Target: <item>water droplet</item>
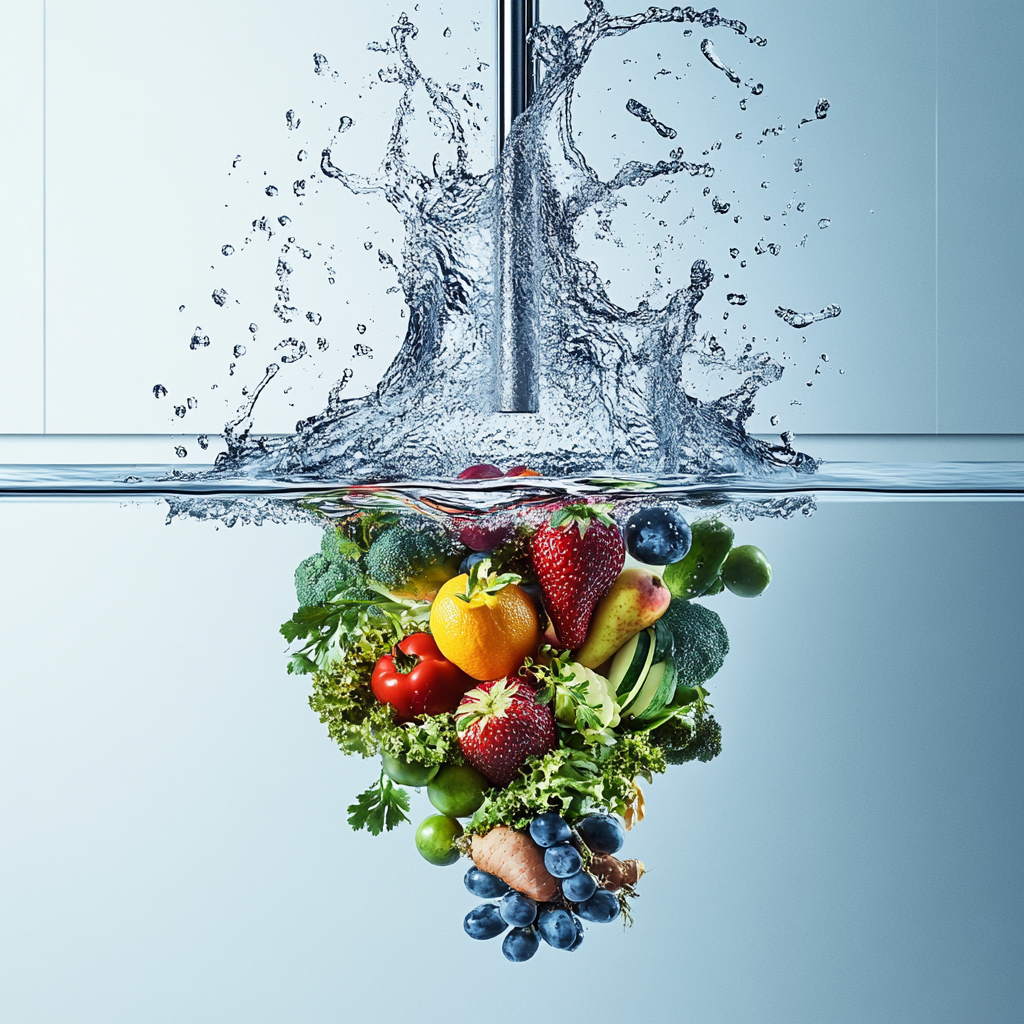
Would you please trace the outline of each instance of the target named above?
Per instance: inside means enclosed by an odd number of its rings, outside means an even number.
[[[795,436],[792,431],[787,430],[781,433],[780,437],[784,445],[788,447],[792,444]]]
[[[373,249],[373,244],[371,241],[367,241],[365,242],[364,243],[364,249],[368,251]]]
[[[759,83],[751,88],[751,93],[756,96],[761,95],[764,90],[764,84]]]
[[[191,410],[195,408],[198,404],[198,400],[194,397],[190,397],[186,399],[187,408]]]
[[[322,317],[319,313],[310,311],[306,313],[306,319],[315,325],[319,325],[322,321]]]
[[[308,154],[306,150],[302,149],[297,152],[297,160],[301,162],[307,158]]]
[[[803,166],[803,162],[802,158],[796,158],[794,162],[794,170],[798,173],[802,171]]]
[[[798,212],[804,212],[806,206],[806,202],[799,202],[796,207]]]
[[[747,110],[747,100],[744,98],[739,101],[739,106],[741,110]]]
[[[265,194],[270,197],[278,196],[278,191],[277,187],[272,185],[268,185],[265,190]]]
[[[762,181],[760,186],[762,189],[766,189],[770,187],[770,182],[766,181]]]
[[[367,328],[365,324],[357,324],[356,328],[358,333],[365,334]]]
[[[174,414],[179,418],[184,418],[187,410],[185,405],[175,405],[174,408]]]
[[[845,374],[845,369],[840,369],[839,371],[840,375]]]
[[[452,33],[450,27],[446,27],[443,32],[443,36],[446,38],[450,38]]]
[[[232,168],[237,168],[239,162],[241,161],[242,157],[239,153],[232,162]]]
[[[343,133],[350,129],[354,125],[354,120],[349,116],[341,116],[339,123],[338,132]]]
[[[777,426],[779,423],[779,415],[772,415],[770,419],[770,424],[773,426]]]
[[[291,222],[291,218],[286,215],[282,215],[277,218],[279,225],[284,226]]]
[[[725,214],[729,212],[730,208],[730,203],[721,201],[716,195],[712,200],[712,207],[715,213],[720,214]]]
[[[781,252],[781,248],[778,244],[774,243],[768,243],[768,249],[769,253],[774,256],[778,256]]]
[[[740,250],[737,248],[730,248],[729,252],[731,257],[734,259],[738,257]]]
[[[733,305],[741,306],[746,304],[748,300],[747,295],[740,293],[728,293],[726,297],[728,302]]]
[[[222,246],[221,253],[225,256],[229,256],[233,254],[235,250],[230,244],[226,244]]]
[[[305,343],[300,340],[293,338],[288,338],[279,343],[274,349],[285,353],[279,358],[282,363],[294,363],[301,359],[306,353],[306,348]]]
[[[747,261],[743,260],[745,261],[741,261],[740,266],[741,268],[745,268],[747,265]]]
[[[190,341],[190,349],[195,350],[201,347],[208,347],[210,343],[209,337],[203,333],[202,327],[197,326],[195,329]]]
[[[293,192],[298,197],[303,197],[305,193],[306,182],[303,178],[302,180],[297,180],[293,182]]]
[[[161,384],[157,384],[152,388],[152,392],[155,398],[160,399],[167,396],[167,388]]]
[[[286,123],[289,130],[297,129],[301,123],[301,119],[296,115],[294,110],[288,110],[285,115],[286,119]]]
[[[363,356],[372,359],[373,348],[369,346],[360,343],[356,343],[353,347],[354,353],[356,357]]]
[[[258,325],[255,323],[250,323],[249,328],[250,332],[255,335],[258,330]]]
[[[823,230],[828,228],[831,222],[830,218],[821,218],[818,222],[818,227]]]
[[[184,311],[185,309],[185,305],[184,304],[180,305],[179,305],[178,309],[179,313]]]
[[[828,99],[822,98],[817,102],[815,109],[815,119],[825,119],[830,106]]]
[[[202,450],[206,451],[209,447],[209,440],[207,435],[202,434],[197,436],[197,442]]]
[[[314,53],[313,57],[314,63],[314,73],[322,76],[330,72],[330,67],[326,56],[320,53]]]
[[[187,455],[187,451],[184,447],[179,445],[174,448],[175,455],[180,458],[185,458]]]
[[[820,354],[820,359],[824,362],[828,362],[828,355],[824,353]]]
[[[317,337],[317,346],[320,351],[326,351],[329,347],[329,343],[327,339],[322,337]]]
[[[236,359],[243,357],[246,353],[246,349],[244,345],[239,344],[234,346],[233,350],[233,354]]]
[[[216,305],[223,307],[227,301],[228,293],[223,289],[216,289],[211,296]]]

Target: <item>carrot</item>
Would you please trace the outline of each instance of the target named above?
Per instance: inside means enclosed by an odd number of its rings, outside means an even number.
[[[505,826],[497,826],[483,836],[476,835],[472,837],[471,856],[477,867],[498,877],[512,888],[540,902],[547,902],[555,899],[560,890],[558,881],[548,872],[544,864],[543,851],[526,832],[517,832]]]
[[[597,879],[601,888],[614,892],[625,886],[635,886],[646,870],[642,861],[634,859],[623,861],[609,854],[595,854],[590,867],[591,872]]]

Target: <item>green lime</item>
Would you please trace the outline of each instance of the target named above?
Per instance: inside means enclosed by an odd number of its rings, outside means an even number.
[[[687,600],[713,590],[734,539],[734,532],[728,525],[717,519],[695,521],[691,524],[692,542],[687,555],[680,561],[666,566],[663,575],[664,582],[674,597]]]
[[[467,765],[460,766],[450,765],[441,768],[428,785],[428,796],[432,804],[444,814],[454,817],[464,817],[473,814],[482,804],[490,785],[487,779],[475,769]]]
[[[417,829],[415,839],[417,848],[421,855],[430,863],[437,866],[446,866],[456,863],[460,856],[458,851],[454,846],[454,841],[464,832],[461,824],[453,818],[439,814],[430,816],[423,820]]]
[[[756,597],[763,593],[771,583],[772,571],[771,566],[763,552],[754,545],[743,545],[733,549],[725,561],[722,570],[722,580],[731,592],[742,597]]]
[[[385,772],[394,782],[402,785],[419,787],[427,784],[438,773],[438,766],[432,766],[428,767],[382,752],[382,765]]]

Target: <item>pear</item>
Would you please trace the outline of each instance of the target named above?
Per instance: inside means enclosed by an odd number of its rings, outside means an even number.
[[[620,574],[595,609],[584,644],[575,652],[574,660],[585,667],[594,668],[600,665],[632,637],[658,620],[668,608],[672,595],[659,576],[643,569],[629,568]]]

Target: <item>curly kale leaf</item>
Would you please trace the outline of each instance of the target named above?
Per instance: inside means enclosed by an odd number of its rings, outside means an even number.
[[[402,789],[396,786],[382,773],[376,784],[357,796],[356,803],[348,807],[349,816],[348,821],[354,830],[366,829],[375,837],[385,830],[390,831],[402,822],[409,821],[407,814],[410,808],[409,795]]]
[[[363,647],[376,651],[373,662],[404,636],[426,628],[430,605],[426,602],[400,601],[367,587],[355,585],[336,593],[327,603],[300,608],[281,628],[281,633],[289,643],[302,642],[302,646],[292,656],[288,669],[290,673],[307,673],[318,670],[323,671],[351,659],[355,648],[357,660]]]
[[[624,737],[613,747],[590,746],[582,750],[564,747],[528,759],[517,778],[504,789],[489,797],[473,817],[466,829],[469,834],[483,834],[500,823],[515,829],[526,828],[534,816],[555,809],[571,822],[594,810],[610,810],[621,814],[635,797],[634,779],[640,776],[650,781],[654,773],[663,773],[666,768],[663,752],[642,735]]]
[[[441,714],[425,717],[419,721],[397,724],[388,716],[386,723],[374,724],[380,749],[391,756],[428,767],[445,764],[461,764],[463,760],[457,737],[454,714]]]

